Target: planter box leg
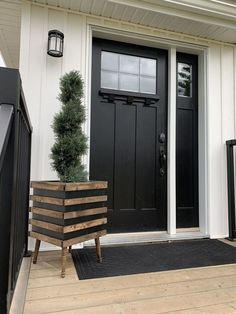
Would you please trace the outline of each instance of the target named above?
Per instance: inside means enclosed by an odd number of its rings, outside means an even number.
[[[99,263],[102,263],[101,249],[100,242],[100,238],[98,237],[99,238],[95,238],[96,250],[97,259]]]
[[[62,266],[61,271],[61,277],[64,278],[65,276],[66,261],[67,247],[62,247],[61,263],[61,268]]]
[[[69,250],[68,248],[69,253],[71,253],[72,247],[73,246],[69,246]]]
[[[37,259],[40,246],[41,242],[41,240],[36,239],[35,248],[33,258],[33,264],[36,264],[37,263]]]

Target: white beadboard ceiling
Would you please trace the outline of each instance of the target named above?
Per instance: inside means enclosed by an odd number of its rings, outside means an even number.
[[[138,24],[187,34],[231,43],[236,42],[236,0],[227,0],[223,1],[217,0],[132,0],[30,0],[32,2],[54,6],[80,12],[112,18],[119,20]]]
[[[191,35],[203,38],[215,40],[230,43],[236,43],[236,0],[134,0],[30,0],[27,2],[58,8],[90,14],[138,24]],[[18,67],[19,61],[20,37],[21,0],[0,0],[0,49],[8,66]]]
[[[19,62],[20,38],[21,13],[21,0],[13,0],[9,1],[1,0],[0,3],[0,50],[7,66],[15,68],[18,68]]]

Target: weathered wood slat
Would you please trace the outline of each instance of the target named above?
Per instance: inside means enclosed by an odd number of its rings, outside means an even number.
[[[100,196],[96,196],[80,198],[65,199],[50,197],[40,196],[35,195],[31,196],[31,198],[32,201],[51,204],[65,206],[77,205],[82,204],[90,203],[101,202],[107,201],[107,197],[106,195]]]
[[[61,226],[54,224],[46,222],[33,219],[32,219],[28,222],[33,226],[34,226],[49,230],[63,234],[63,226]]]
[[[50,230],[61,234],[62,235],[64,234],[82,230],[98,226],[100,226],[107,223],[107,218],[99,218],[101,219],[96,219],[79,223],[75,224],[72,224],[68,226],[61,226],[56,224],[43,221],[42,220],[32,219],[29,220],[29,224],[36,227],[42,228],[46,230]]]
[[[64,213],[63,212],[55,211],[47,209],[42,208],[32,207],[31,209],[32,213],[36,214],[50,217],[54,218],[63,219],[64,215]]]
[[[64,219],[70,219],[82,217],[94,215],[105,213],[107,212],[107,207],[103,207],[99,208],[95,208],[86,210],[75,211],[71,212],[65,212],[64,215]]]
[[[65,241],[64,240],[62,244],[64,247],[68,247],[72,245],[86,241],[100,237],[106,235],[107,231],[105,230],[101,230],[103,231],[100,231],[88,234],[75,238],[70,239]]]
[[[67,206],[83,204],[89,203],[100,202],[107,201],[107,196],[105,195],[101,196],[96,196],[80,198],[66,199],[64,201],[64,205]]]
[[[82,242],[97,238],[103,236],[107,234],[107,232],[106,230],[102,230],[97,232],[91,233],[78,237],[67,240],[62,241],[58,239],[53,238],[39,233],[31,231],[30,234],[31,237],[53,244],[60,247],[68,247],[75,244],[82,243]]]
[[[108,183],[107,182],[99,181],[93,181],[89,182],[85,182],[75,183],[66,184],[65,187],[65,191],[69,191],[84,190],[102,189],[106,189],[108,185]]]
[[[69,191],[86,190],[101,189],[105,189],[108,187],[108,183],[105,181],[97,181],[81,182],[69,183],[65,183],[54,181],[56,182],[45,181],[41,181],[43,182],[31,182],[31,186],[32,188],[58,191]]]
[[[32,197],[31,195],[31,200],[36,201],[34,202],[49,203],[47,204],[62,205],[63,207],[64,203],[64,200],[59,198],[48,197],[33,195]]]
[[[102,225],[107,223],[107,218],[100,218],[102,219],[97,219],[80,223],[72,225],[66,226],[64,227],[63,232],[63,233],[67,233],[77,231],[86,229],[97,226]]]
[[[36,232],[31,231],[30,234],[31,237],[53,244],[57,246],[62,247],[62,242],[64,242],[55,238],[50,237]]]
[[[54,191],[64,191],[65,184],[61,182],[53,182],[43,181],[41,182],[31,182],[31,187],[37,189],[56,190]]]

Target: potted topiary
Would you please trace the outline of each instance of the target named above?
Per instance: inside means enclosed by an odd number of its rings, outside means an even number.
[[[87,139],[83,131],[82,126],[86,118],[85,113],[85,109],[82,103],[83,91],[83,82],[78,71],[71,71],[63,76],[60,80],[60,90],[59,99],[62,103],[62,107],[60,112],[56,114],[53,124],[53,128],[55,135],[55,142],[51,151],[52,167],[57,173],[60,181],[48,181],[32,182],[33,193],[32,200],[33,200],[31,225],[33,230],[29,234],[36,239],[35,252],[33,262],[36,263],[41,240],[54,244],[62,248],[62,269],[61,276],[65,277],[65,265],[67,249],[73,245],[91,239],[95,239],[97,256],[101,263],[101,254],[99,237],[106,234],[107,212],[106,201],[107,182],[99,181],[88,181],[86,170],[81,160],[87,149]]]

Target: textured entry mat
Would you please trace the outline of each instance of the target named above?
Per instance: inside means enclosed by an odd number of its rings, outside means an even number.
[[[96,260],[95,248],[89,248],[72,250],[72,255],[79,279],[87,279],[108,277],[143,273],[163,271],[188,268],[210,266],[236,263],[236,248],[217,240],[202,239],[204,240],[190,240],[178,242],[164,243],[146,244],[110,247],[102,247],[103,262],[100,265]]]

